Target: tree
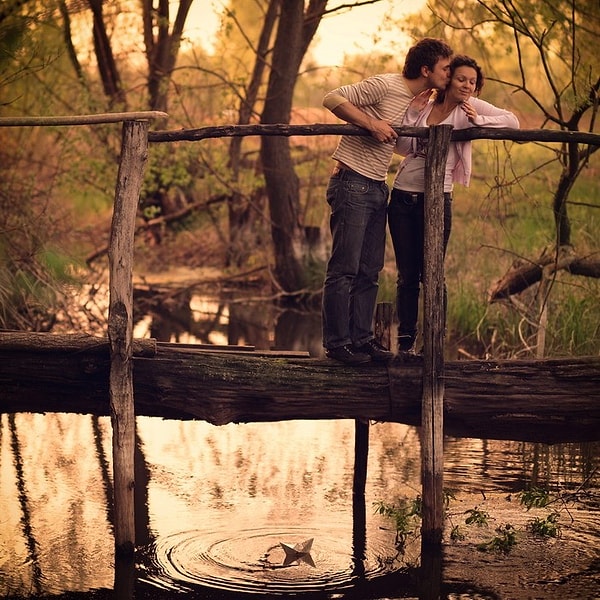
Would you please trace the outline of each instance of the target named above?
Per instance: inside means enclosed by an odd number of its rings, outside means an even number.
[[[61,246],[61,238],[69,228],[70,220],[63,206],[54,199],[53,194],[64,167],[61,161],[67,148],[56,135],[50,140],[37,129],[1,127],[0,155],[0,265],[0,328],[49,331],[56,321],[56,313],[64,307],[63,283],[74,283],[72,258],[68,257]],[[52,19],[47,25],[43,42],[35,38],[32,30],[41,29],[43,8],[36,1],[5,2],[0,9],[0,107],[10,110],[17,102],[24,111],[39,107],[39,98],[44,86],[37,85],[37,74],[52,65],[64,66],[55,50],[60,43]],[[47,84],[56,89],[61,89],[61,82],[57,78]]]
[[[239,125],[260,120],[264,123],[289,123],[294,91],[303,59],[326,10],[326,0],[297,1],[257,0],[252,4],[230,0],[229,21],[223,31],[223,47],[228,50],[234,38],[242,49],[231,54],[215,52],[215,59],[194,48],[182,54],[185,26],[192,0],[181,1],[173,14],[172,4],[163,0],[145,0],[139,4],[126,0],[110,3],[94,0],[72,3],[62,0],[40,3],[36,0],[26,0],[1,8],[0,19],[15,13],[24,16],[24,27],[32,21],[24,6],[36,8],[38,24],[49,26],[59,44],[51,55],[60,57],[61,69],[52,74],[46,64],[29,74],[45,92],[35,95],[36,103],[43,97],[45,114],[124,110],[145,105],[148,109],[169,110],[170,121],[186,125],[226,117],[235,109]],[[307,245],[299,199],[300,187],[287,137],[267,140],[258,159],[247,161],[241,150],[242,138],[231,139],[228,156],[219,155],[219,165],[206,157],[218,144],[192,148],[188,146],[154,147],[149,160],[141,214],[147,217],[167,216],[177,199],[176,214],[185,214],[181,201],[192,209],[210,204],[198,200],[197,193],[229,198],[229,245],[243,249],[235,265],[242,265],[248,253],[248,230],[257,238],[254,215],[259,214],[270,227],[277,285],[289,294],[304,287]],[[77,133],[77,144],[70,144],[74,164],[86,162],[90,179],[101,183],[107,209],[110,206],[110,176],[119,152],[119,141],[114,129],[99,127]],[[41,114],[38,108],[25,108],[21,99],[14,107],[22,114]],[[342,6],[344,10],[379,0],[365,0]],[[31,36],[44,36],[43,27],[31,28]],[[265,200],[265,180],[270,214],[261,208]],[[48,85],[51,76],[60,78],[61,86]],[[199,100],[198,89],[207,95]],[[159,129],[167,123],[153,123]],[[56,135],[68,137],[64,130]]]
[[[301,290],[305,282],[305,262],[307,239],[299,217],[299,181],[294,169],[288,138],[266,136],[261,139],[261,156],[269,201],[272,235],[275,253],[275,270],[277,281],[284,291],[290,293]],[[302,60],[325,11],[327,0],[311,0],[304,13],[304,0],[287,0],[282,3],[265,103],[260,123],[289,123],[295,83]]]
[[[537,0],[533,2],[521,0],[467,0],[459,4],[442,0],[435,5],[433,17],[437,24],[461,36],[459,46],[464,52],[465,44],[477,45],[479,53],[485,57],[492,74],[501,58],[500,47],[518,68],[510,75],[487,77],[511,89],[513,94],[535,110],[541,119],[541,127],[559,128],[566,131],[596,131],[600,101],[600,68],[595,49],[600,41],[600,6],[596,0]],[[552,199],[555,228],[555,247],[553,252],[544,251],[542,256],[514,269],[501,279],[491,293],[492,302],[524,289],[540,281],[544,275],[544,267],[555,267],[549,271],[564,269],[574,274],[600,278],[600,253],[577,255],[572,246],[571,225],[568,212],[569,196],[579,175],[600,147],[563,142],[559,147],[548,146],[561,170]]]
[[[271,52],[271,39],[278,17],[280,0],[270,0],[266,7],[259,37],[254,54],[254,65],[248,81],[241,91],[239,101],[237,125],[244,125],[249,124],[252,117],[257,115],[259,94],[268,66],[268,59]],[[264,191],[260,188],[249,198],[235,187],[228,203],[229,213],[229,243],[227,263],[242,266],[248,258],[249,247],[247,243],[249,232],[256,223],[256,215],[260,210],[259,200]],[[229,149],[229,165],[232,171],[231,176],[233,182],[238,182],[241,168],[242,137],[231,137]],[[228,11],[232,18],[236,18],[234,14]]]

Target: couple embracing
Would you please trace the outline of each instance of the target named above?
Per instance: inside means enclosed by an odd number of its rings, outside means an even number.
[[[472,127],[520,127],[514,113],[499,108],[476,97],[483,87],[484,78],[482,70],[475,60],[463,55],[454,56],[451,48],[442,40],[425,37],[408,50],[402,73],[390,73],[372,76],[357,83],[340,87],[326,94],[323,104],[339,118],[368,130],[370,136],[342,136],[333,155],[336,162],[328,185],[326,198],[331,210],[330,223],[332,246],[324,283],[322,307],[323,343],[328,357],[350,365],[389,361],[395,355],[373,338],[373,321],[378,289],[378,276],[384,264],[386,228],[388,223],[394,248],[398,273],[396,309],[399,323],[397,349],[401,356],[413,355],[417,333],[419,297],[423,266],[424,192],[427,139],[398,136],[393,128],[403,126],[424,127],[448,123],[457,129]],[[450,236],[452,211],[452,192],[454,183],[468,185],[471,173],[471,142],[451,142],[444,179],[444,253]],[[389,194],[387,174],[394,151],[403,157]]]

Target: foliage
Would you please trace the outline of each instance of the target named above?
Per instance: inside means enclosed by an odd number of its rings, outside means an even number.
[[[544,518],[536,517],[528,522],[527,527],[532,534],[539,537],[559,537],[561,533],[561,527],[558,521],[561,515],[557,512],[553,512]]]
[[[474,547],[481,552],[510,553],[523,535],[527,533],[537,538],[559,538],[562,530],[560,520],[564,512],[570,514],[568,504],[582,501],[583,498],[589,497],[590,491],[586,489],[592,480],[595,470],[579,486],[575,492],[566,491],[552,496],[547,489],[537,486],[533,486],[516,494],[520,505],[527,511],[544,511],[553,503],[560,501],[560,508],[537,515],[526,521],[523,527],[519,529],[510,523],[504,523],[496,527],[492,537],[483,541],[476,541]],[[396,504],[390,504],[380,501],[374,504],[376,513],[392,520],[396,530],[395,544],[398,551],[403,552],[409,537],[419,535],[417,528],[420,522],[422,507],[422,498],[418,495],[415,499],[401,498]],[[452,543],[469,542],[468,533],[458,524],[453,523],[452,503],[457,500],[453,491],[444,489],[444,509],[449,531],[448,536]],[[487,528],[494,518],[487,509],[477,506],[460,513],[467,527]],[[512,503],[512,494],[504,499]],[[482,538],[479,532],[475,536],[475,540]]]
[[[487,526],[489,519],[489,515],[486,511],[476,508],[470,509],[464,512],[469,516],[466,517],[465,522],[468,525],[475,524],[479,526]]]
[[[477,549],[484,552],[501,552],[505,554],[509,553],[516,544],[517,542],[515,528],[510,524],[504,524],[495,529],[497,534],[490,541],[483,543],[477,545]]]
[[[49,331],[54,324],[58,308],[64,304],[60,285],[76,282],[73,275],[74,262],[55,245],[58,237],[63,235],[68,222],[62,219],[60,209],[54,211],[43,185],[44,181],[51,181],[53,174],[48,172],[45,179],[40,168],[41,186],[32,180],[24,180],[16,177],[12,169],[21,158],[19,149],[5,146],[0,150],[0,173],[3,183],[0,193],[0,262],[4,266],[0,271],[0,328],[42,331]]]
[[[534,486],[528,490],[521,492],[518,496],[521,504],[525,506],[529,510],[532,508],[542,508],[546,506],[550,503],[551,499],[549,492],[547,490],[540,488]]]
[[[417,528],[421,522],[423,503],[421,496],[417,495],[414,499],[404,498],[400,498],[395,504],[388,504],[382,501],[374,503],[375,513],[383,516],[392,520],[394,524],[396,534],[395,545],[399,552],[403,552],[405,548],[408,538],[417,534]],[[449,489],[443,489],[443,504],[446,512],[449,508],[451,501],[455,500],[455,496],[453,491]],[[457,529],[454,533],[456,540],[460,536],[459,531]]]
[[[421,518],[421,497],[411,500],[404,498],[399,499],[398,504],[387,504],[383,502],[379,502],[375,503],[375,513],[391,519],[394,524],[396,534],[395,543],[397,549],[402,552],[409,536],[415,533]]]
[[[187,190],[192,184],[191,153],[184,147],[165,145],[154,145],[149,153],[141,195],[142,203],[145,199],[160,196],[168,190],[177,188]]]

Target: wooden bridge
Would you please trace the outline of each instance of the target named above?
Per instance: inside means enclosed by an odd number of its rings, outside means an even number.
[[[98,390],[105,413],[110,413],[113,430],[113,458],[116,555],[132,558],[135,550],[134,505],[135,410],[162,410],[179,419],[185,413],[217,423],[271,416],[270,420],[285,418],[357,418],[357,434],[365,434],[361,419],[400,420],[421,424],[422,486],[422,547],[441,549],[443,522],[443,436],[450,426],[463,427],[465,435],[483,435],[483,428],[492,423],[495,430],[508,432],[519,422],[541,432],[549,427],[558,432],[568,424],[595,438],[598,416],[598,359],[495,364],[487,361],[444,364],[443,331],[443,257],[442,246],[443,176],[450,140],[479,139],[539,140],[600,145],[600,135],[575,132],[540,130],[479,129],[456,131],[446,124],[425,128],[398,128],[398,134],[430,138],[426,162],[425,201],[424,361],[419,365],[394,364],[356,369],[302,357],[251,356],[243,352],[178,349],[160,346],[153,357],[134,354],[133,325],[133,247],[136,216],[149,142],[191,141],[222,136],[270,135],[369,135],[365,130],[349,125],[254,125],[171,132],[149,132],[148,120],[168,116],[161,112],[63,117],[0,119],[0,126],[77,125],[112,122],[123,122],[121,158],[117,178],[109,251],[109,308],[108,335],[102,357],[91,358],[86,350],[43,353],[41,347],[27,356],[5,346],[0,370],[3,410],[19,408],[10,401],[21,402],[21,410],[36,397],[33,381],[39,381],[48,397],[51,389],[74,390],[80,402]],[[202,396],[195,416],[182,401]],[[557,405],[548,411],[548,402],[554,396]],[[52,362],[61,354],[58,364]]]
[[[310,358],[306,352],[260,351],[252,347],[168,344],[149,339],[133,340],[133,377],[135,414],[183,420],[200,419],[216,425],[245,422],[264,422],[303,419],[348,419],[397,422],[417,426],[421,424],[423,367],[419,362],[403,363],[398,358],[385,365],[372,363],[356,369],[331,360]],[[451,436],[556,443],[600,440],[600,356],[541,360],[447,361],[444,372],[444,433]],[[0,378],[3,412],[67,412],[109,415],[110,341],[85,335],[61,335],[2,331],[0,335]]]

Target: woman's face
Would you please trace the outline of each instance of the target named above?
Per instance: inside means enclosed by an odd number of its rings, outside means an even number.
[[[475,93],[477,82],[477,72],[473,67],[465,66],[459,66],[454,70],[449,84],[446,90],[446,94],[449,99],[461,103],[467,101]]]

